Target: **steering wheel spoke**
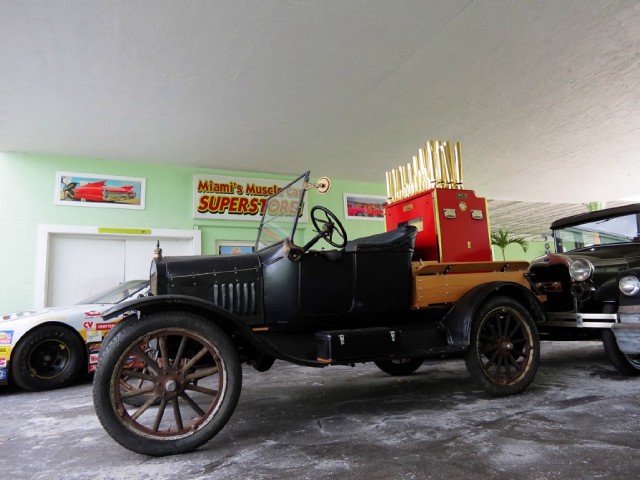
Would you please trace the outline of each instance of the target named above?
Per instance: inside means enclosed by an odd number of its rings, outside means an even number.
[[[332,246],[339,249],[345,247],[347,243],[347,235],[343,225],[334,213],[325,207],[321,206],[314,206],[311,210],[311,219],[314,227],[317,233],[315,237],[305,245],[304,249],[307,250],[319,240],[323,239]],[[334,234],[338,238],[334,239]]]

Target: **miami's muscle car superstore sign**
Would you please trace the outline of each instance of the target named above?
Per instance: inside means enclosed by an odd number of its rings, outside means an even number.
[[[289,182],[281,180],[234,177],[196,174],[193,181],[194,197],[194,218],[207,219],[249,220],[258,221],[263,213],[267,198],[279,192],[279,198],[277,202],[272,202],[271,208],[278,210],[269,212],[275,216],[279,213],[294,214],[297,207],[300,191],[295,188],[290,188],[280,192],[280,190]],[[306,207],[300,220],[306,221]]]

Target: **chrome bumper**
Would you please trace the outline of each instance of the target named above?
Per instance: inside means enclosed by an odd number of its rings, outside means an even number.
[[[582,313],[566,312],[564,313],[546,313],[546,321],[540,323],[540,326],[583,328],[609,328],[617,321],[617,314],[613,313]]]

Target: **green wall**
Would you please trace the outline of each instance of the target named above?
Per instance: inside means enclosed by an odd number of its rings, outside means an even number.
[[[53,224],[110,227],[185,229],[200,229],[202,233],[202,254],[213,254],[217,240],[255,241],[257,221],[200,220],[192,218],[193,197],[192,193],[193,175],[199,173],[261,178],[286,179],[292,178],[303,172],[291,172],[291,176],[278,176],[255,172],[246,172],[73,158],[60,156],[0,153],[0,314],[34,308],[37,230],[39,224]],[[57,171],[146,178],[146,208],[142,210],[99,208],[84,208],[54,204]],[[309,192],[308,202],[310,206],[320,204],[330,208],[342,221],[344,217],[343,192],[379,195],[385,195],[384,183],[376,184],[332,179],[332,188],[325,196],[313,191]],[[384,231],[384,221],[349,220],[343,222],[350,239]],[[313,236],[312,226],[303,223],[305,241]],[[319,169],[311,172],[313,180],[325,174]]]
[[[193,174],[198,173],[260,178],[289,179],[303,172],[291,172],[290,176],[278,176],[255,172],[246,172],[73,158],[60,156],[0,153],[0,313],[30,309],[34,307],[37,229],[39,224],[76,225],[85,226],[178,229],[200,229],[202,237],[202,254],[214,254],[217,240],[255,241],[257,221],[203,220],[192,218],[192,192]],[[61,206],[54,203],[57,171],[146,178],[146,208],[141,210]],[[384,231],[384,222],[368,220],[344,220],[343,193],[385,195],[384,181],[379,184],[332,179],[332,188],[328,194],[322,196],[313,190],[309,192],[308,206],[321,204],[329,208],[342,220],[351,239]],[[528,252],[524,253],[519,245],[509,245],[506,250],[507,260],[530,260],[544,253],[544,242],[530,242]],[[313,236],[311,223],[301,224],[305,242]],[[326,173],[319,169],[311,172],[313,180]],[[493,246],[494,258],[501,259],[500,251]]]

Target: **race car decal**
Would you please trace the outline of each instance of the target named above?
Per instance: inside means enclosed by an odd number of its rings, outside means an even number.
[[[86,312],[84,312],[85,317],[87,318],[91,318],[100,317],[102,316],[101,312],[100,312],[93,310],[92,311]]]
[[[99,330],[109,330],[115,326],[117,322],[112,322],[108,323],[100,323],[96,325],[98,331]]]
[[[4,321],[13,320],[30,316],[37,314],[49,312],[45,310],[46,311],[27,311],[9,314],[4,315],[0,317],[0,321]]]
[[[6,381],[8,377],[7,374],[7,369],[5,368],[0,368],[0,381]]]
[[[0,345],[10,345],[12,342],[13,334],[13,330],[9,331],[0,331]]]
[[[87,331],[86,333],[86,337],[85,339],[86,343],[101,342],[103,337],[103,335],[101,331],[91,330],[93,331]]]
[[[0,346],[0,367],[6,367],[7,363],[10,358],[11,347],[7,346]]]

